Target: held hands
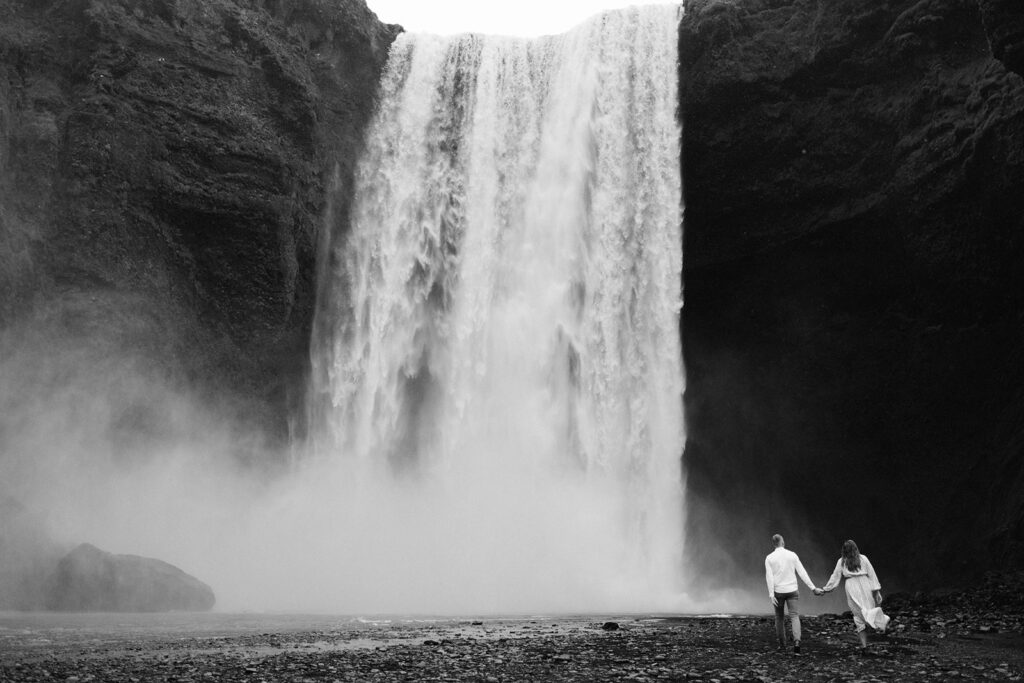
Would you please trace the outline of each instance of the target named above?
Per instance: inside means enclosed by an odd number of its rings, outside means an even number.
[[[825,592],[823,589],[819,588],[813,588],[812,591],[814,595],[819,596],[823,595]]]

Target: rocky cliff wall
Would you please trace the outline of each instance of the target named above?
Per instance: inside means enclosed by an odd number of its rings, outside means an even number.
[[[0,309],[6,354],[22,357],[21,380],[36,387],[59,373],[106,366],[110,357],[129,359],[144,376],[190,394],[214,411],[278,440],[287,436],[287,420],[301,400],[314,301],[316,248],[328,196],[345,203],[363,126],[372,111],[379,72],[398,27],[382,25],[360,0],[1,0],[0,9]],[[141,391],[123,401],[128,428],[162,421]],[[102,383],[108,372],[82,379]],[[25,369],[39,359],[37,377]],[[64,355],[74,358],[55,371]]]
[[[686,214],[684,339],[687,368],[689,547],[695,575],[755,587],[767,536],[781,530],[820,574],[844,538],[854,537],[886,573],[911,585],[956,580],[985,567],[1022,560],[1024,365],[1024,225],[1024,85],[1018,75],[1021,16],[1013,0],[692,0],[680,30]],[[283,439],[300,400],[315,298],[315,261],[324,215],[344,222],[351,174],[387,47],[398,29],[380,24],[359,0],[0,0],[0,344],[0,438],[12,433],[28,394],[59,392],[76,376],[75,407],[101,394],[120,397],[97,416],[106,444],[137,446],[136,434],[169,429],[158,385],[185,392],[246,429]]]
[[[854,538],[889,577],[889,586],[953,582],[995,565],[1014,565],[1024,558],[1022,519],[1024,444],[1024,174],[1024,81],[993,58],[978,3],[966,0],[695,0],[688,3],[680,34],[686,216],[684,337],[687,374],[689,541],[697,575],[757,587],[770,533],[783,532],[821,576],[846,538]],[[987,13],[997,56],[1013,53],[1006,20]]]

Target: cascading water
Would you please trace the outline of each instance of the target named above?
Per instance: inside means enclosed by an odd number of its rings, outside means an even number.
[[[393,45],[383,79],[380,104],[358,167],[350,231],[334,243],[315,332],[313,392],[319,484],[340,500],[335,538],[346,550],[332,576],[344,604],[359,610],[509,612],[540,610],[670,610],[680,588],[683,532],[681,305],[681,220],[680,131],[676,115],[678,6],[662,5],[607,13],[562,36],[527,40],[469,35],[449,38],[401,34]]]

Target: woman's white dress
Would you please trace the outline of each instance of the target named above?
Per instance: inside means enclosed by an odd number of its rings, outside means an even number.
[[[842,558],[838,560],[835,568],[829,580],[823,589],[827,592],[836,588],[841,581],[845,580],[845,590],[849,607],[852,613],[858,631],[863,630],[865,624],[869,625],[875,630],[884,631],[891,619],[882,612],[881,608],[875,606],[873,591],[881,590],[881,586],[868,558],[863,553],[860,557],[861,566],[858,571],[851,571],[846,568]]]

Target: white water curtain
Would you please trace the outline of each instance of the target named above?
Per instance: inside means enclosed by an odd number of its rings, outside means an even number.
[[[335,245],[333,285],[316,327],[326,333],[314,352],[313,400],[330,405],[314,428],[318,457],[310,459],[319,483],[336,501],[334,507],[338,594],[354,608],[380,611],[519,612],[526,610],[671,609],[682,583],[683,511],[683,376],[680,331],[682,244],[677,64],[678,6],[631,8],[596,17],[569,34],[532,40],[477,36],[441,37],[401,34],[391,48],[378,109],[357,174],[350,233]]]

